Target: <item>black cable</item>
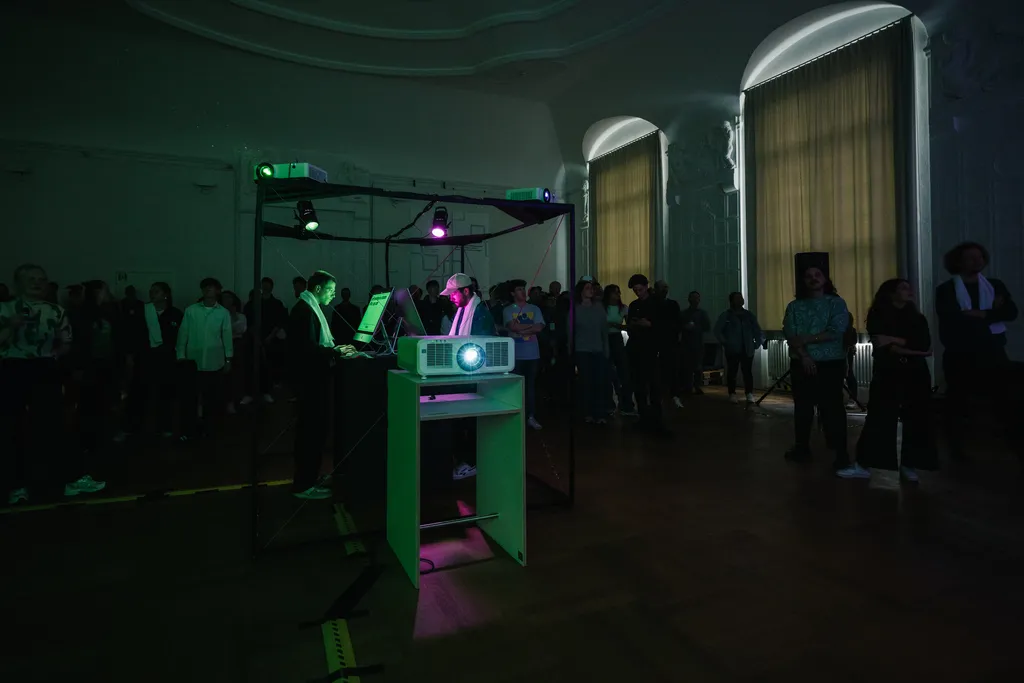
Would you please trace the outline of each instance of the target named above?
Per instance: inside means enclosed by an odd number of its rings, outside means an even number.
[[[384,241],[385,247],[384,259],[385,269],[385,287],[390,289],[390,280],[389,253],[391,240],[395,239],[400,236],[405,232],[415,226],[416,222],[436,204],[436,200],[430,200],[427,204],[415,217],[411,222],[395,233],[386,237]]]
[[[428,574],[434,572],[436,568],[434,562],[428,559],[429,558],[420,557],[418,562],[429,565],[428,569],[424,571],[420,571],[420,575]]]

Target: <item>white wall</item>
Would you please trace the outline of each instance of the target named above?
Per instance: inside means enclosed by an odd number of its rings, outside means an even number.
[[[502,188],[538,185],[554,187],[563,164],[547,106],[498,96],[440,89],[403,81],[354,76],[277,62],[198,39],[133,13],[121,3],[107,1],[86,8],[15,17],[7,6],[0,17],[0,55],[19,68],[7,71],[7,92],[18,92],[17,105],[0,108],[0,201],[16,219],[5,231],[0,258],[0,282],[19,261],[40,261],[61,284],[92,276],[112,280],[115,272],[173,273],[178,289],[193,287],[199,278],[213,274],[240,290],[247,290],[252,267],[245,265],[253,199],[249,163],[272,153],[310,161],[329,169],[334,180],[348,175],[367,183],[381,177],[415,179],[420,187],[456,186],[466,179],[497,194]],[[363,246],[274,242],[265,248],[264,270],[280,282],[331,264],[356,293],[383,278],[380,265]],[[390,233],[394,216],[365,200],[318,205],[324,231],[381,235]],[[495,277],[535,270],[548,244],[537,227],[527,236],[508,238],[479,266]],[[565,258],[564,235],[545,264],[546,277],[552,277]],[[277,215],[289,223],[290,210]]]

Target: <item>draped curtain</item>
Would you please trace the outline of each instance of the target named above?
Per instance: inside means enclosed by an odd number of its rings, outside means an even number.
[[[652,274],[654,243],[658,213],[661,148],[659,134],[656,132],[591,161],[589,167],[593,235],[596,249],[596,272],[592,274],[603,284],[618,284],[623,291],[623,299],[627,302],[633,298],[627,287],[629,277],[636,273]]]
[[[753,185],[751,215],[756,255],[756,309],[765,328],[779,329],[787,303],[794,297],[794,255],[800,252],[828,252],[831,278],[858,322],[864,321],[876,287],[885,280],[905,274],[899,248],[907,220],[904,170],[908,146],[906,72],[911,66],[912,35],[909,18],[745,92],[744,119]]]

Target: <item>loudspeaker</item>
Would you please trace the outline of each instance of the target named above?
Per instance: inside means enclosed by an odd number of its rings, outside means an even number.
[[[795,286],[794,291],[799,293],[801,284],[802,275],[809,267],[815,267],[822,271],[827,281],[831,279],[829,267],[829,254],[826,252],[805,252],[795,254],[794,261],[794,282]]]

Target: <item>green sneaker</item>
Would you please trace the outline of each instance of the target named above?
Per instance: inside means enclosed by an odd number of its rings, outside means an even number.
[[[64,496],[71,497],[81,494],[95,493],[102,490],[106,487],[106,482],[95,481],[90,475],[85,475],[75,481],[65,485]]]

